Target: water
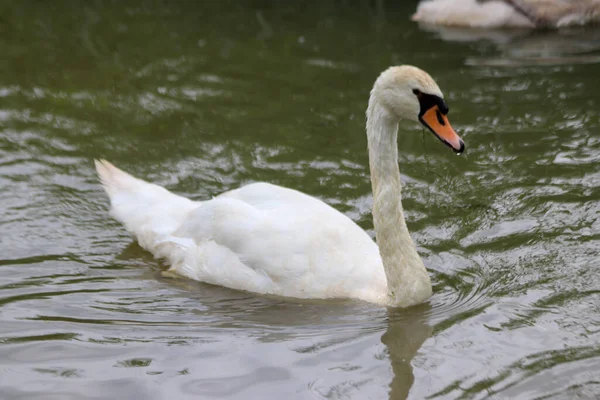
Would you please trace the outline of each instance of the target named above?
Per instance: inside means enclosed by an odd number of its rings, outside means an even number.
[[[416,4],[371,6],[369,2],[109,2],[3,2],[0,23],[0,320],[0,394],[2,399],[206,399],[323,398],[546,399],[597,398],[600,394],[600,105],[597,30],[587,29],[558,33],[476,33],[437,31],[407,21]],[[429,303],[407,310],[392,310],[356,301],[298,301],[267,297],[161,276],[163,266],[138,247],[107,213],[107,201],[96,180],[91,159],[103,156],[129,172],[199,201],[247,182],[263,180],[300,189],[334,205],[372,233],[364,115],[369,90],[377,74],[387,66],[407,62],[430,71],[445,92],[453,125],[466,140],[466,153],[458,157],[413,123],[402,126],[399,143],[408,225],[434,281],[434,294]]]

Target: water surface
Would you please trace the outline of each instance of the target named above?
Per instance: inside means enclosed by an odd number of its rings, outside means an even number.
[[[0,391],[2,399],[262,399],[266,398],[391,399],[546,399],[597,398],[600,391],[600,115],[598,30],[588,29],[559,33],[516,32],[478,36],[474,33],[450,35],[408,22],[414,4],[372,7],[369,2],[239,2],[104,1],[82,2],[2,2],[0,24]],[[108,218],[106,197],[97,183],[91,159],[103,156],[129,172],[199,201],[246,183],[263,180],[299,189],[335,206],[373,234],[364,117],[369,90],[380,70],[398,63],[413,63],[432,73],[446,94],[451,120],[466,142],[467,152],[459,158],[417,125],[403,124],[398,146],[408,224],[434,282],[434,295],[427,304],[407,310],[392,310],[356,301],[297,301],[255,295],[161,275],[164,266],[134,244],[119,224]]]

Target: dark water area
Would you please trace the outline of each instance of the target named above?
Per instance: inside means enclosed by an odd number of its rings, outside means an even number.
[[[557,32],[481,32],[422,28],[409,20],[417,2],[300,1],[206,2],[145,1],[0,2],[0,378],[0,399],[315,399],[596,399],[600,390],[600,30],[588,28]],[[329,202],[373,234],[364,116],[369,91],[377,75],[389,65],[414,64],[430,72],[444,91],[453,125],[466,142],[466,153],[458,157],[413,123],[402,124],[398,142],[408,226],[432,278],[435,293],[428,303],[403,311],[351,300],[303,301],[261,296],[162,275],[164,266],[135,244],[120,225],[108,217],[108,202],[98,183],[91,160],[102,157],[133,174],[199,201],[253,181],[266,181],[298,189]]]

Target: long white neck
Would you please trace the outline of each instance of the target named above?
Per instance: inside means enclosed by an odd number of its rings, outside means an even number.
[[[406,225],[401,202],[401,185],[398,164],[397,135],[399,119],[390,114],[377,100],[372,92],[367,111],[367,132],[370,170],[373,194],[373,214],[376,237],[387,279],[388,289],[388,300],[390,305],[404,307],[422,302],[430,296],[432,291],[429,276],[411,238]]]

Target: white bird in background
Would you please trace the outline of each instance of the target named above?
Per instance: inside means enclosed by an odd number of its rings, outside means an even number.
[[[510,27],[533,28],[537,27],[546,28],[556,28],[600,22],[600,0],[429,0],[421,2],[412,18],[415,21],[433,25],[454,26],[481,28],[495,28]]]
[[[96,161],[96,169],[112,205],[111,213],[138,241],[140,245],[156,257],[166,259],[170,266],[169,271],[203,282],[252,292],[300,298],[355,298],[387,306],[404,307],[424,302],[432,293],[430,278],[407,229],[401,202],[401,185],[398,164],[397,135],[399,120],[404,119],[420,122],[457,153],[464,151],[464,143],[452,128],[447,118],[448,108],[439,87],[427,73],[411,65],[388,68],[378,77],[370,94],[366,126],[373,197],[373,215],[377,244],[352,220],[320,200],[295,190],[266,183],[254,183],[222,194],[210,200],[196,202],[176,195],[163,188],[133,177],[105,161]]]

